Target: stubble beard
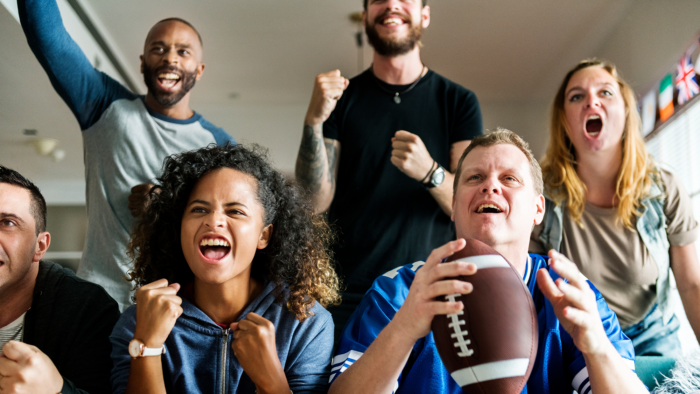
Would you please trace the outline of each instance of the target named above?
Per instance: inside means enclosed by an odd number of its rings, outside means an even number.
[[[393,57],[403,55],[409,52],[420,42],[422,34],[422,25],[419,23],[414,26],[410,16],[405,16],[410,27],[408,33],[405,37],[397,39],[386,38],[382,38],[377,31],[376,27],[379,22],[385,15],[379,15],[371,25],[368,23],[365,29],[369,42],[378,54],[388,57]]]
[[[146,65],[144,65],[144,72],[143,70],[144,81],[149,91],[158,104],[164,107],[170,107],[176,104],[194,87],[196,80],[197,70],[190,72],[173,67],[162,67],[155,69],[153,69]],[[170,93],[162,91],[158,85],[157,78],[157,74],[170,72],[168,71],[175,72],[181,76],[180,83],[181,87],[178,91]]]

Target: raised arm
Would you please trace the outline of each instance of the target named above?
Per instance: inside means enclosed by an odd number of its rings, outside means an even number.
[[[330,72],[318,75],[315,80],[311,101],[306,115],[302,139],[297,159],[295,170],[296,180],[313,196],[316,213],[324,212],[329,208],[334,196],[340,151],[340,143],[336,140],[323,138],[323,124],[328,118],[348,85],[348,80],[341,76],[339,69]]]
[[[56,0],[18,0],[18,6],[20,21],[30,47],[47,74],[54,88],[76,117],[82,130],[87,129],[99,119],[103,111],[116,99],[123,97],[136,97],[120,84],[103,73],[95,70],[80,48],[70,36],[64,26]]]

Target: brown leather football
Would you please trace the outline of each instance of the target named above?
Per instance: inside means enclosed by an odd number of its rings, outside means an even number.
[[[432,323],[432,330],[438,351],[443,363],[453,378],[467,394],[517,394],[521,392],[531,373],[537,353],[538,343],[538,333],[537,316],[531,294],[516,269],[501,255],[492,248],[477,240],[469,239],[464,249],[449,257],[449,261],[461,260],[477,264],[477,273],[471,276],[462,276],[458,278],[473,284],[473,292],[466,295],[457,294],[440,297],[441,300],[462,301],[464,305],[463,311],[457,314],[436,316]]]

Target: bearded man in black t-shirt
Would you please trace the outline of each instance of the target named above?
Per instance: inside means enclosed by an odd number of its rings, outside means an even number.
[[[419,48],[422,30],[430,24],[430,9],[424,1],[364,0],[363,20],[370,43],[375,49],[372,67],[349,81],[337,70],[318,75],[305,121],[303,135],[296,165],[296,178],[312,194],[317,212],[328,211],[329,221],[339,229],[339,241],[335,251],[338,269],[347,286],[342,305],[331,309],[338,334],[376,277],[407,262],[426,259],[435,244],[443,244],[456,237],[451,217],[453,173],[460,156],[472,138],[483,133],[480,109],[474,93],[428,69],[421,61]]]

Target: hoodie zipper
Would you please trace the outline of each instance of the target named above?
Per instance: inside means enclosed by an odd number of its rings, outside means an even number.
[[[226,394],[226,365],[228,345],[228,341],[229,333],[230,329],[228,328],[223,330],[223,336],[222,341],[223,345],[222,350],[221,375],[220,377],[221,381],[220,388],[220,394]]]

